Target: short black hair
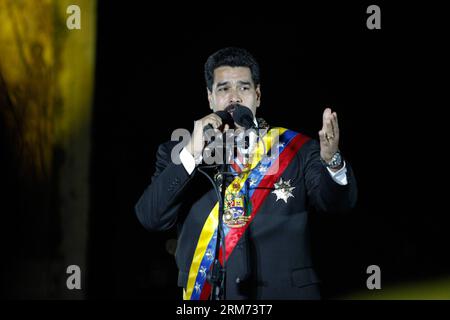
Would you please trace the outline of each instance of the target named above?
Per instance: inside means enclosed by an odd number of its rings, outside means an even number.
[[[214,78],[214,70],[222,66],[239,67],[247,67],[250,69],[252,77],[255,87],[260,84],[260,73],[259,66],[257,62],[253,56],[246,50],[242,48],[232,47],[227,47],[217,51],[208,57],[204,67],[204,72],[206,84],[209,91],[212,91],[212,89]]]

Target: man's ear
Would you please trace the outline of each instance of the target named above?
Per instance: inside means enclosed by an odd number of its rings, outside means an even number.
[[[214,111],[214,105],[211,91],[207,88],[207,92],[209,105],[210,109]]]
[[[255,90],[256,94],[256,103],[257,101],[256,105],[257,109],[260,105],[261,101],[261,94],[260,85],[258,84]]]

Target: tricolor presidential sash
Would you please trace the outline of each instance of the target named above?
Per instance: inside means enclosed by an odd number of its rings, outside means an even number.
[[[229,257],[248,226],[254,218],[276,182],[280,177],[298,151],[309,138],[293,131],[282,128],[272,128],[258,143],[249,166],[250,170],[244,171],[235,178],[226,189],[226,194],[237,194],[236,198],[224,200],[230,202],[232,210],[224,213],[224,222],[223,227],[225,235],[225,260]],[[206,279],[214,259],[217,236],[218,215],[219,203],[217,202],[206,219],[199,237],[190,268],[186,288],[183,293],[183,300],[207,300],[211,292],[211,286]],[[248,206],[249,210],[244,216],[239,213],[240,208],[244,209],[245,204],[239,194],[249,194],[251,206]],[[219,254],[219,261],[223,261],[223,252],[221,246]]]

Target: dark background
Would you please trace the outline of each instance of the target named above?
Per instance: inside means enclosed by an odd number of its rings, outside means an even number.
[[[95,296],[171,298],[181,296],[176,284],[176,269],[173,257],[166,252],[166,240],[176,237],[174,233],[148,233],[140,226],[133,213],[133,206],[151,179],[157,145],[168,140],[173,129],[182,127],[191,130],[193,121],[209,113],[202,66],[211,53],[225,46],[243,46],[254,54],[261,67],[262,106],[257,111],[272,124],[281,125],[317,137],[325,105],[337,110],[342,135],[341,147],[346,159],[353,165],[359,185],[358,209],[344,217],[314,217],[313,224],[314,249],[317,267],[323,280],[324,297],[331,297],[365,288],[366,267],[374,263],[382,268],[384,284],[449,274],[449,259],[445,252],[447,226],[441,210],[435,210],[426,197],[438,197],[435,189],[426,181],[431,169],[424,164],[423,157],[427,153],[425,133],[421,130],[426,124],[425,107],[434,107],[428,94],[432,72],[430,54],[439,43],[419,25],[414,25],[414,16],[408,7],[382,7],[382,30],[366,29],[366,5],[305,5],[293,8],[244,9],[227,4],[221,9],[193,11],[188,14],[160,11],[153,13],[151,8],[134,8],[101,3],[99,9],[99,29],[96,96],[94,120],[92,174],[93,187],[89,295]]]
[[[261,67],[262,104],[258,111],[269,123],[300,131],[315,138],[320,130],[323,110],[329,106],[338,113],[341,136],[341,149],[346,160],[353,166],[359,186],[359,200],[356,210],[344,216],[314,216],[312,220],[313,252],[317,269],[322,280],[324,298],[331,298],[366,289],[366,267],[373,264],[381,266],[383,285],[430,279],[450,275],[446,211],[438,207],[439,198],[444,197],[444,190],[436,184],[436,178],[445,174],[441,154],[445,141],[435,139],[445,120],[443,103],[437,98],[446,90],[444,83],[436,79],[444,72],[444,36],[434,15],[440,8],[382,5],[382,30],[368,30],[366,8],[373,3],[300,5],[296,7],[245,7],[237,2],[224,3],[219,7],[185,8],[174,5],[170,8],[162,8],[146,2],[121,2],[100,1],[98,8],[98,29],[96,83],[92,135],[90,227],[89,231],[87,298],[134,298],[181,299],[181,291],[176,285],[177,273],[174,258],[167,249],[176,232],[149,233],[140,225],[134,214],[134,205],[149,182],[154,170],[155,153],[159,144],[170,139],[171,132],[177,128],[192,129],[193,121],[209,113],[202,66],[210,54],[225,46],[241,46],[253,53]],[[7,239],[9,230],[2,235]]]

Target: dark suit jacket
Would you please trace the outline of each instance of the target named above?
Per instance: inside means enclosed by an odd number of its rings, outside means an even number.
[[[355,206],[357,195],[356,183],[350,164],[346,162],[348,185],[342,186],[333,181],[327,170],[320,161],[320,147],[317,141],[311,139],[303,145],[281,176],[284,181],[289,180],[294,189],[292,197],[288,201],[278,200],[275,194],[270,193],[229,258],[227,265],[227,280],[226,299],[320,299],[318,287],[319,280],[314,271],[310,253],[308,218],[308,209],[312,206],[319,211],[332,212],[345,211]],[[171,160],[171,151],[177,142],[168,142],[159,146],[156,163],[156,170],[151,182],[135,206],[137,216],[142,225],[149,230],[166,230],[176,225],[178,229],[178,241],[176,253],[176,260],[179,270],[178,283],[179,287],[186,287],[189,270],[199,235],[207,217],[217,200],[216,196],[209,181],[199,172],[194,171],[190,176],[182,164],[176,165]]]

